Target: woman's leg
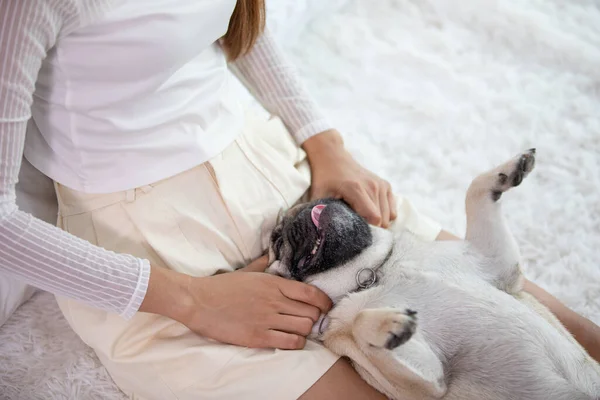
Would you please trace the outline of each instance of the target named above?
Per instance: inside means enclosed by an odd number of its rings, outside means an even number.
[[[546,291],[529,280],[525,280],[524,286],[524,290],[533,296],[542,304],[548,308],[579,343],[594,359],[600,362],[600,327],[588,319],[578,314],[564,305],[556,298]],[[436,240],[459,240],[460,238],[446,231],[441,230]]]
[[[385,396],[366,383],[354,369],[346,359],[342,358],[337,361],[323,376],[300,397],[300,400],[368,400],[375,399],[386,400]]]
[[[533,296],[551,311],[587,352],[591,357],[600,362],[600,327],[588,319],[578,314],[564,305],[556,298],[533,282],[526,280],[524,284],[524,290]]]

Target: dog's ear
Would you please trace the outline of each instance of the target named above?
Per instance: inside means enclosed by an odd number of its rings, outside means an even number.
[[[278,225],[282,222],[284,215],[285,217],[285,210],[282,208],[280,208],[276,220],[276,224],[274,225]]]
[[[300,203],[293,206],[285,212],[283,213],[283,217],[286,217],[293,218],[303,209],[309,204],[307,203]]]

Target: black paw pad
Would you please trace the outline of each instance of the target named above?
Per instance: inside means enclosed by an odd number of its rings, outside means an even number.
[[[406,309],[405,312],[406,315],[411,316],[415,316],[417,313],[418,312],[410,309]]]
[[[519,159],[518,165],[517,168],[517,172],[522,171],[526,171],[529,155],[522,155]]]
[[[526,173],[532,170],[535,164],[535,149],[530,149],[528,154],[525,154],[520,157],[519,162],[517,169],[522,172]]]
[[[411,338],[414,333],[415,329],[415,323],[410,323],[412,324],[407,324],[407,326],[401,333],[397,334],[391,333],[390,337],[385,344],[385,348],[389,350],[395,349],[397,347],[407,342]]]
[[[519,186],[522,182],[524,177],[524,173],[522,169],[521,171],[520,169],[516,171],[515,172],[512,181],[512,186],[514,187]]]
[[[498,176],[499,183],[500,185],[504,185],[507,181],[508,180],[508,176],[507,175],[503,173],[499,173]]]

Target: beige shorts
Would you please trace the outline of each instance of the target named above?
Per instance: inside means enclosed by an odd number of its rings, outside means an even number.
[[[310,181],[310,171],[302,150],[297,147],[279,119],[267,120],[252,116],[246,124],[245,132],[221,154],[208,162],[171,178],[150,185],[119,193],[96,195],[84,194],[56,184],[59,206],[59,226],[75,235],[107,249],[149,259],[153,265],[169,268],[194,276],[208,276],[220,271],[233,271],[260,256],[266,248],[269,234],[275,223],[279,210],[289,208],[306,194]],[[339,358],[317,343],[309,341],[303,351],[290,351],[244,348],[220,343],[197,336],[184,326],[165,317],[140,312],[130,320],[62,298],[57,298],[61,309],[72,328],[94,350],[116,383],[127,395],[137,399],[296,399],[318,380]],[[407,200],[399,197],[397,226],[407,228],[427,240],[433,240],[439,232],[439,226],[417,212]]]

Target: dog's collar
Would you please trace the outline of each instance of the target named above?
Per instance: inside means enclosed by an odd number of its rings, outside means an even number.
[[[393,252],[394,246],[392,246],[386,256],[380,264],[373,268],[365,267],[358,270],[356,274],[356,278],[357,288],[349,292],[351,293],[361,291],[375,286],[380,279],[381,272],[381,268],[391,257]]]
[[[365,267],[358,270],[356,274],[356,278],[357,288],[348,292],[349,293],[354,293],[371,288],[376,285],[380,278],[382,273],[381,268],[391,257],[393,252],[394,246],[392,245],[389,251],[386,256],[380,264],[373,268]],[[327,318],[325,314],[321,319],[318,330],[318,334],[322,336],[323,330],[323,324]]]
[[[371,287],[376,283],[378,279],[376,271],[371,268],[366,267],[359,270],[356,275],[356,282],[358,286],[358,290],[362,290],[367,289]],[[362,279],[361,276],[363,276],[367,275],[366,279]],[[369,272],[366,274],[364,272]]]

